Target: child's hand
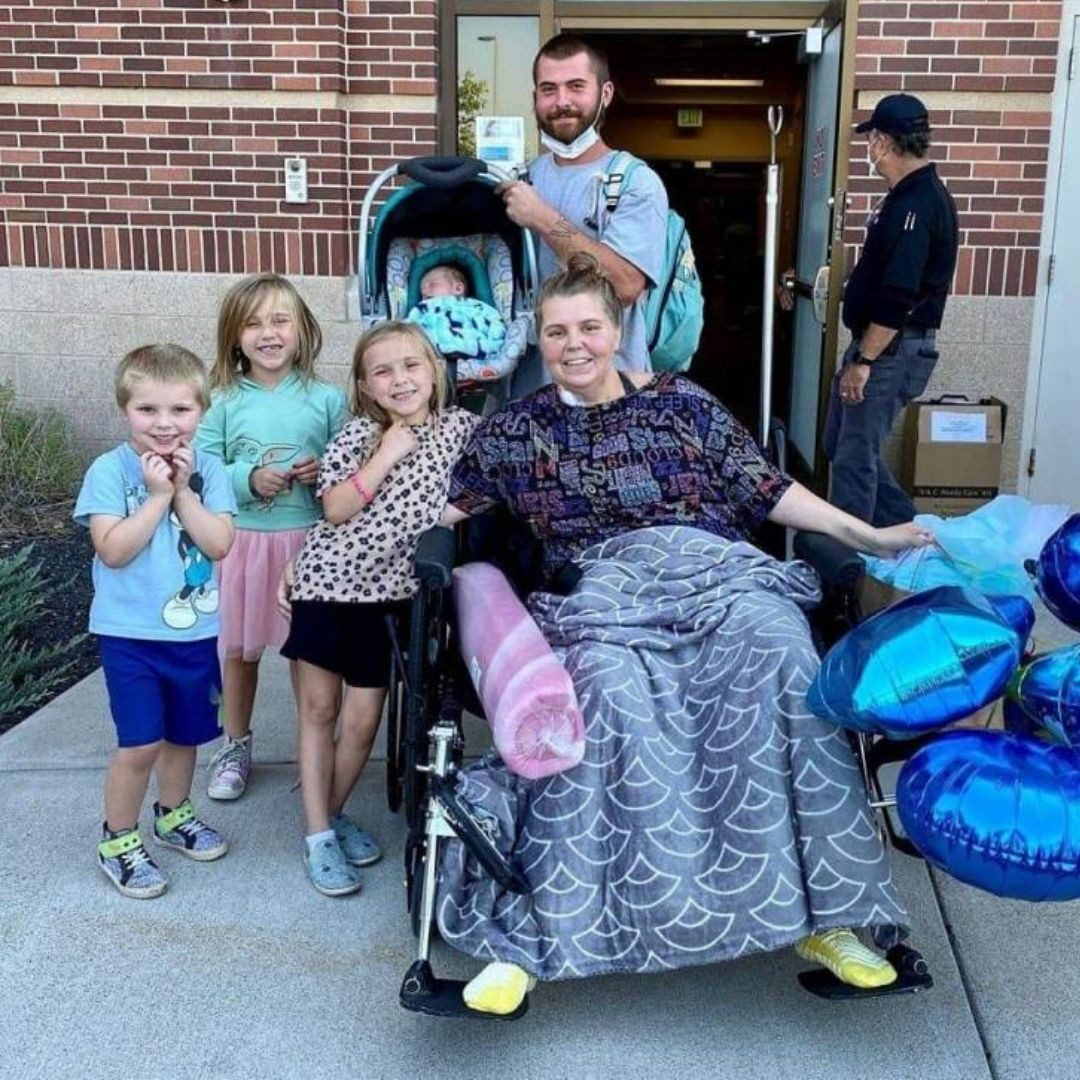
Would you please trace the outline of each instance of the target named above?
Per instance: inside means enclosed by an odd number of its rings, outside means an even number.
[[[249,478],[249,486],[254,493],[265,499],[272,499],[290,486],[290,474],[269,466],[265,466],[252,471]]]
[[[309,456],[293,462],[289,472],[291,482],[296,482],[309,485],[316,484],[320,463],[319,457]]]
[[[190,478],[194,468],[194,453],[188,445],[181,445],[174,452],[172,456],[172,477],[174,489],[177,493],[186,490],[189,486]]]
[[[166,495],[171,498],[174,493],[174,485],[172,479],[173,470],[163,457],[148,450],[140,456],[143,477],[150,495]]]
[[[395,422],[383,433],[379,446],[379,451],[385,454],[392,463],[396,463],[411,455],[416,450],[418,445],[415,434],[410,426],[401,420]]]
[[[276,596],[276,606],[281,615],[287,619],[291,618],[291,606],[290,597],[291,589],[294,583],[295,569],[295,564],[293,560],[289,560],[284,567],[278,582]]]

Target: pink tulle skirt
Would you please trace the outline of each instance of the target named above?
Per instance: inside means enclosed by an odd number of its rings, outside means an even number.
[[[289,624],[276,608],[276,592],[279,579],[286,562],[300,551],[307,529],[268,532],[237,529],[233,547],[220,566],[220,618],[219,651],[223,657],[240,657],[249,661],[258,660],[266,647],[280,648],[288,634]]]

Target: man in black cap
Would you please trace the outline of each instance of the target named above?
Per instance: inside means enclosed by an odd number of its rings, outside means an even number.
[[[900,409],[926,388],[938,356],[935,340],[955,266],[959,238],[955,203],[925,155],[931,141],[926,107],[914,95],[896,94],[882,98],[869,120],[856,126],[856,132],[867,135],[867,156],[870,168],[887,182],[889,190],[869,215],[862,255],[845,285],[842,319],[853,335],[833,382],[823,441],[824,451],[832,463],[831,503],[877,527],[911,520],[916,509],[879,454]]]

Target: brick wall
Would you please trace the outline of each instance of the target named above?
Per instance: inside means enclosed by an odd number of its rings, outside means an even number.
[[[864,0],[859,7],[857,62],[858,120],[865,119],[880,95],[904,89],[926,100],[934,129],[932,155],[958,204],[962,242],[953,294],[979,296],[1034,296],[1050,127],[1050,95],[1053,89],[1061,14],[1061,2],[993,2]],[[863,143],[854,140],[851,155],[851,204],[845,241],[853,247],[861,241],[864,216],[883,191],[881,180],[869,176]]]
[[[350,272],[358,202],[374,175],[395,159],[433,151],[437,10],[435,0],[238,0],[229,5],[205,0],[0,0],[0,209],[0,266],[242,273],[269,268],[295,274],[342,276]],[[310,203],[290,206],[283,202],[283,158],[295,155],[307,157]]]

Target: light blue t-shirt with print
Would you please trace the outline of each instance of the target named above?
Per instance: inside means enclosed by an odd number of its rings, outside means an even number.
[[[558,164],[553,153],[542,154],[529,166],[529,180],[543,200],[589,238],[600,241],[643,273],[649,286],[656,284],[664,269],[668,204],[667,193],[659,176],[643,162],[634,167],[624,185],[614,212],[603,210],[601,192],[602,177],[608,172],[617,152],[613,152],[587,164]],[[645,328],[644,297],[624,309],[622,336],[616,359],[618,368],[628,371],[651,371]],[[537,349],[519,366],[514,376],[513,395],[518,397],[549,381]],[[538,245],[538,271],[541,284],[563,266],[553,250],[541,240]]]
[[[95,555],[92,572],[94,588],[89,627],[91,633],[142,640],[191,641],[215,637],[219,629],[219,595],[213,564],[196,545],[171,509],[160,521],[146,546],[125,566],[110,569]],[[95,459],[84,478],[73,515],[76,522],[88,528],[91,515],[107,515],[122,518],[132,515],[149,498],[139,457],[127,442]],[[191,486],[211,512],[236,514],[236,502],[221,460],[210,454],[196,451]]]

